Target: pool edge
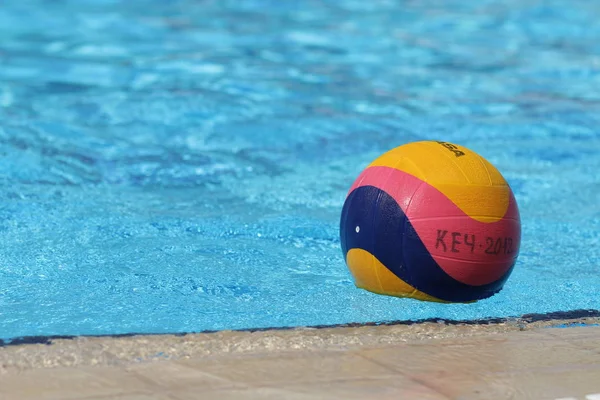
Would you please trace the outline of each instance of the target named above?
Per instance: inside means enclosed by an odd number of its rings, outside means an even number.
[[[213,358],[259,354],[308,353],[333,350],[340,351],[357,348],[369,348],[410,343],[423,343],[434,340],[463,340],[476,337],[489,337],[512,333],[545,332],[551,333],[576,329],[545,329],[600,325],[600,312],[595,310],[581,310],[577,313],[530,314],[517,318],[476,321],[429,320],[423,321],[399,321],[384,323],[350,324],[322,327],[306,327],[225,331],[176,334],[159,334],[151,335],[135,334],[104,336],[49,337],[13,342],[0,348],[0,374],[42,368],[71,367],[89,367],[107,365],[118,365],[122,366],[169,360],[174,361],[192,358]]]
[[[270,327],[253,328],[193,331],[189,332],[178,332],[156,333],[138,332],[111,334],[52,335],[27,336],[5,339],[0,339],[0,348],[11,346],[18,346],[32,344],[44,344],[48,345],[57,340],[70,340],[80,338],[120,338],[142,336],[182,336],[204,334],[209,334],[228,331],[237,332],[253,332],[284,331],[302,329],[322,329],[376,326],[415,325],[429,323],[435,323],[449,325],[473,325],[514,324],[528,324],[536,322],[577,320],[587,318],[600,318],[600,310],[590,309],[579,309],[578,310],[547,312],[549,313],[530,313],[512,317],[492,317],[479,319],[465,320],[438,318],[431,318],[416,320],[398,320],[379,322],[362,322],[324,325]]]

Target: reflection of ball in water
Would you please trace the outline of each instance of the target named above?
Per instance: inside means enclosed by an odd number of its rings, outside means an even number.
[[[512,192],[506,181],[494,166],[477,154],[461,146],[439,141],[425,141],[406,144],[384,154],[367,167],[356,180],[350,191],[343,207],[340,229],[342,248],[349,268],[358,287],[380,294],[444,302],[469,302],[489,297],[501,290],[515,265],[520,243],[520,220],[517,205]]]

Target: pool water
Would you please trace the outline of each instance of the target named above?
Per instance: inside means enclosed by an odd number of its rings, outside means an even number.
[[[294,326],[432,318],[469,319],[600,308],[600,24],[600,3],[585,1],[402,1],[310,0],[299,2],[271,0],[219,1],[4,0],[0,12],[0,338],[40,335],[151,333]],[[376,295],[355,288],[342,256],[338,231],[340,212],[347,190],[361,170],[378,155],[408,141],[436,139],[462,144],[480,153],[500,169],[512,186],[520,208],[523,228],[520,260],[503,291],[489,299],[470,305],[445,305]]]

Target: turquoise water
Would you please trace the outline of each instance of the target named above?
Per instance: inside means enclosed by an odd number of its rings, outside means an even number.
[[[217,1],[4,0],[0,12],[0,339],[31,335],[152,333],[439,318],[469,319],[600,308],[600,24],[600,3],[585,1],[367,1],[343,0],[287,2],[273,0]],[[375,295],[355,288],[343,261],[338,236],[339,218],[346,191],[363,168],[381,153],[409,141],[437,138],[471,147],[496,165],[511,184],[522,212],[523,239],[519,261],[503,292],[473,305],[442,305]]]

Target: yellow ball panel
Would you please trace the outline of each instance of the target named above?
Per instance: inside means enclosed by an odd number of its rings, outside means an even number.
[[[426,294],[416,289],[399,278],[390,271],[374,256],[365,250],[356,248],[348,251],[346,259],[347,265],[353,276],[356,286],[374,293],[399,297],[404,297],[427,301],[446,303],[447,302]]]
[[[407,144],[396,148],[384,154],[368,166],[384,166],[404,171],[428,183],[438,189],[464,212],[474,219],[484,222],[495,222],[504,216],[508,208],[510,196],[510,189],[506,181],[495,167],[476,153],[462,146],[436,141],[421,141]]]

